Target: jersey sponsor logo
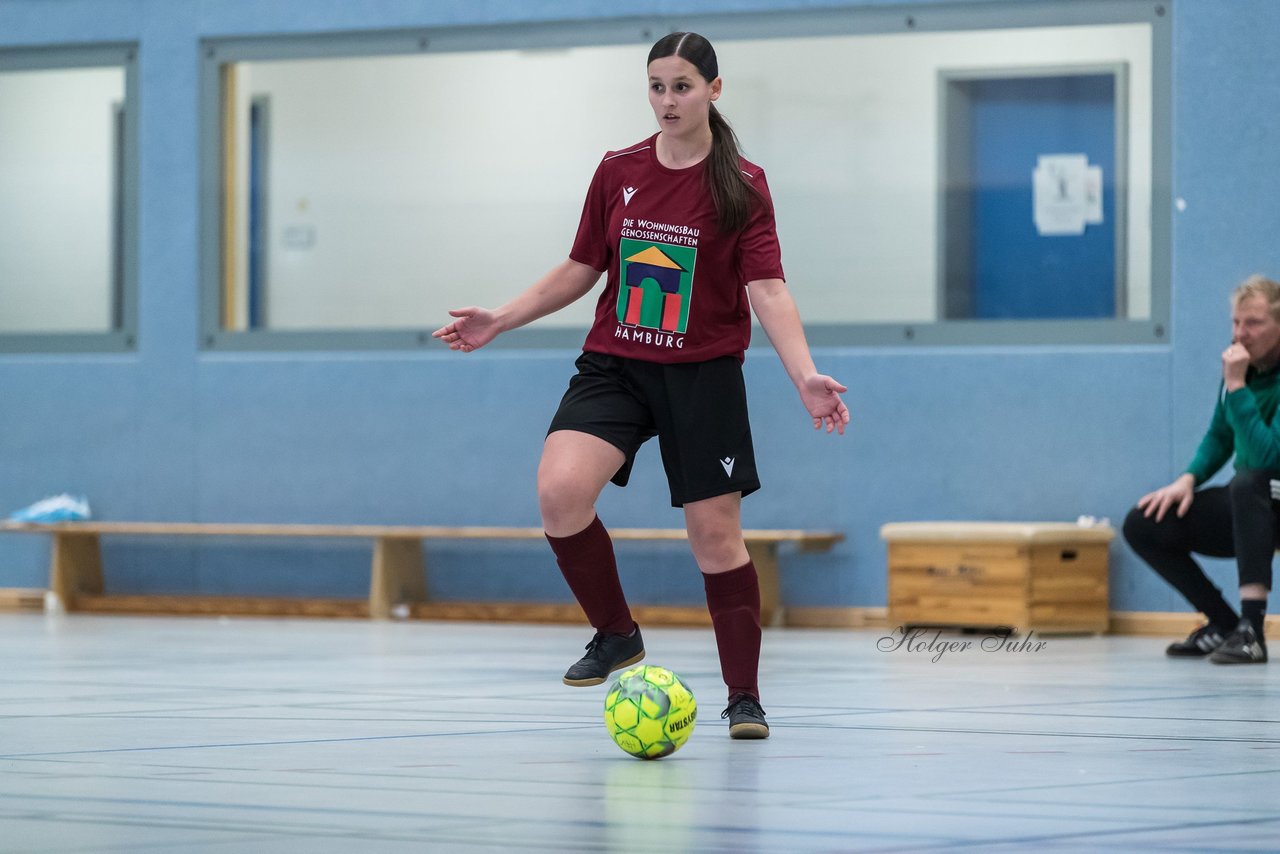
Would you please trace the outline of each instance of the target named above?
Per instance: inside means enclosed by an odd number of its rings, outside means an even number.
[[[697,248],[622,238],[619,245],[620,283],[616,317],[623,326],[658,330],[665,333],[682,334],[687,330],[697,252]]]
[[[724,457],[720,462],[725,471],[727,476],[732,477],[735,460],[733,457]]]
[[[638,189],[634,187],[627,187],[622,190],[624,206],[628,205],[630,201]]]

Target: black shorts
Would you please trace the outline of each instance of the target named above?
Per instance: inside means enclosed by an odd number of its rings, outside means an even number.
[[[636,453],[643,443],[657,434],[674,507],[738,491],[746,495],[759,489],[741,363],[732,355],[695,363],[660,364],[585,351],[576,361],[578,372],[572,379],[548,431],[573,430],[596,436],[617,447],[627,459],[611,479],[619,487],[627,484]]]

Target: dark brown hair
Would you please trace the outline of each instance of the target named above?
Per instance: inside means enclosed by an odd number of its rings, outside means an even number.
[[[750,213],[752,203],[758,199],[758,191],[747,180],[740,169],[738,140],[731,126],[712,103],[708,113],[713,142],[706,171],[709,187],[717,214],[718,224],[722,231],[731,232],[741,230],[745,225]],[[654,44],[649,53],[647,64],[657,59],[674,56],[684,59],[696,67],[701,76],[709,83],[718,78],[718,63],[714,49],[709,41],[699,34],[690,32],[675,32],[664,37]]]

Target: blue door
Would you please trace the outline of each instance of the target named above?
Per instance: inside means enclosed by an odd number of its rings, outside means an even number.
[[[972,318],[1107,318],[1116,316],[1116,76],[1109,73],[1046,77],[978,80],[968,82],[972,192],[970,202],[971,246],[969,280]],[[1102,225],[1088,225],[1082,235],[1040,235],[1034,222],[1032,174],[1041,155],[1082,154],[1102,171]]]

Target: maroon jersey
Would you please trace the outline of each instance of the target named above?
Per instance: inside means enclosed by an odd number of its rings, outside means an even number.
[[[750,337],[751,326],[746,284],[753,280],[784,278],[771,199],[762,168],[740,158],[740,169],[762,197],[753,201],[749,220],[741,232],[723,233],[716,224],[716,213],[705,175],[705,162],[683,169],[668,169],[657,160],[656,135],[634,146],[606,154],[592,179],[570,258],[608,275],[584,350],[656,362],[693,362],[729,355],[742,359]]]

